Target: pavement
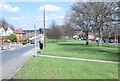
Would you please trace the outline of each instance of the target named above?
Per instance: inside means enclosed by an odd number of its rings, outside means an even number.
[[[2,52],[2,64],[0,66],[2,66],[2,79],[8,79],[12,78],[15,74],[23,65],[26,61],[28,61],[33,54],[34,52],[34,45],[27,45],[25,46],[24,46],[18,49],[10,50],[9,50]]]

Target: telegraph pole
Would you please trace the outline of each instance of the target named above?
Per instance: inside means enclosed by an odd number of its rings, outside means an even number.
[[[43,21],[44,25],[44,47],[46,47],[46,37],[45,26],[45,9],[43,9],[43,17],[44,23]]]

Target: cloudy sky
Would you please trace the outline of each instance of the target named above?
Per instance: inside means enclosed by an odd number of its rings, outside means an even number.
[[[46,11],[46,27],[48,28],[49,26],[52,21],[56,21],[57,24],[62,24],[64,21],[64,17],[67,12],[70,8],[70,6],[74,3],[72,2],[5,2],[0,6],[1,12],[2,10],[2,14],[1,18],[4,18],[8,23],[12,24],[15,28],[30,29],[34,29],[33,26],[33,24],[35,24],[37,29],[41,27],[42,29],[43,25],[43,10],[45,7]]]

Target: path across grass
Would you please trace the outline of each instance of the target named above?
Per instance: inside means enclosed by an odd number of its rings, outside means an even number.
[[[61,59],[74,60],[84,61],[95,62],[100,62],[103,63],[101,62],[106,63],[119,64],[120,64],[120,62],[113,61],[101,60],[96,60],[90,59],[78,58],[67,57],[55,56],[48,55],[44,55],[40,54],[42,55],[37,55],[38,58],[39,56],[42,57],[55,58]]]

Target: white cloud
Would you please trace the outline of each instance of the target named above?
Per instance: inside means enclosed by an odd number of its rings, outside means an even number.
[[[13,17],[8,19],[12,20],[10,21],[16,21],[21,19],[17,17]]]
[[[57,12],[62,10],[62,8],[54,5],[42,5],[44,6],[40,6],[39,10],[42,11],[44,9],[47,11],[57,11]]]
[[[0,10],[1,9],[8,12],[17,12],[21,9],[17,7],[16,6],[14,7],[10,6],[12,5],[7,4],[3,4],[0,6]]]

